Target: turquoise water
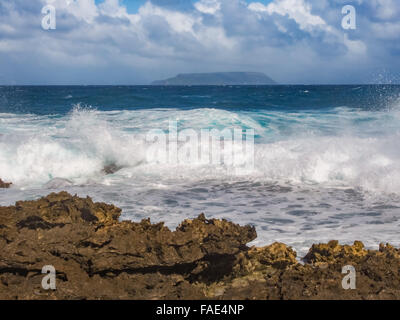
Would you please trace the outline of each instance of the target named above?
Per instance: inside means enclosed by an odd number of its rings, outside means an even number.
[[[279,240],[292,245],[301,253],[313,242],[335,239],[348,242],[358,239],[373,247],[384,240],[400,245],[397,235],[400,222],[400,86],[278,86],[256,87],[137,87],[0,87],[0,178],[14,183],[13,188],[0,191],[0,205],[8,205],[22,199],[33,199],[51,192],[63,190],[118,205],[123,209],[123,217],[135,220],[151,217],[153,221],[166,221],[168,226],[174,227],[185,218],[196,216],[204,211],[208,217],[226,218],[238,223],[256,225],[259,245]],[[151,144],[144,138],[151,129],[160,129],[168,133],[171,121],[177,121],[178,130],[191,129],[198,133],[203,129],[251,129],[255,130],[254,167],[250,172],[238,174],[234,165],[219,164],[215,165],[194,162],[170,163],[153,163],[148,161],[147,154]],[[112,175],[105,175],[102,169],[110,163],[122,169]],[[193,147],[193,140],[179,144],[179,148]]]

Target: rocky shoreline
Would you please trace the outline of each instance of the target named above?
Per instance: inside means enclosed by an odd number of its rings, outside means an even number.
[[[0,179],[0,188],[8,188],[13,184],[11,183],[7,183],[2,181],[2,179]]]
[[[21,201],[10,207],[0,207],[0,299],[241,299],[400,299],[400,251],[389,245],[381,245],[378,251],[366,250],[361,242],[341,246],[337,241],[313,245],[301,264],[296,257],[296,252],[284,244],[278,242],[262,248],[246,246],[257,237],[254,227],[240,226],[224,220],[207,220],[203,214],[193,220],[186,220],[173,232],[160,223],[152,225],[149,219],[138,223],[118,220],[122,211],[115,206],[102,203],[95,203],[89,198],[81,198],[62,192],[34,201]],[[56,274],[56,290],[46,290],[42,288],[42,268],[47,265],[55,266]],[[345,290],[342,286],[342,267],[352,265],[356,271],[356,290]]]

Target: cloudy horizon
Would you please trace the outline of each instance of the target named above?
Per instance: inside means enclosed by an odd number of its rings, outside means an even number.
[[[89,0],[13,0],[0,2],[0,85],[92,85],[124,85],[147,84],[153,81],[172,77],[181,73],[244,71],[263,72],[280,84],[334,84],[399,83],[400,63],[398,58],[400,51],[400,7],[395,0],[180,0],[105,0],[101,1]],[[356,29],[342,29],[342,9],[347,4],[356,8]],[[56,9],[56,30],[42,29],[43,9],[48,3]]]

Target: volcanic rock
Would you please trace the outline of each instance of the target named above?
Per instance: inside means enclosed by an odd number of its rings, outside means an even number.
[[[9,188],[12,184],[13,183],[9,183],[3,182],[0,178],[0,188]]]
[[[304,263],[299,262],[293,249],[279,242],[260,248],[246,246],[257,237],[254,227],[237,225],[225,220],[208,219],[202,214],[196,219],[185,221],[173,232],[162,223],[152,224],[149,219],[140,222],[120,221],[121,210],[115,206],[103,203],[94,203],[91,198],[81,198],[62,192],[34,201],[19,201],[14,206],[0,207],[0,299],[158,299],[163,300],[202,299],[400,299],[400,251],[389,244],[380,246],[379,250],[366,250],[361,242],[355,242],[352,246],[340,244],[336,241],[314,245],[303,259]],[[342,286],[342,267],[352,265],[357,273],[357,290],[345,290]],[[42,286],[42,267],[51,265],[56,269],[56,290],[45,290]]]

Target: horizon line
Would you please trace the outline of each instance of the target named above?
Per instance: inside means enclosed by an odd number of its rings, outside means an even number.
[[[0,84],[0,87],[57,87],[65,87],[67,86],[72,87],[74,86],[103,87],[121,86],[126,87],[140,86],[153,87],[216,87],[239,86],[247,87],[251,86],[253,87],[264,86],[352,86],[356,85],[360,86],[377,85],[394,85],[398,86],[400,83],[331,83],[333,84],[325,83],[320,84],[312,83],[308,84],[284,83],[277,83],[275,84],[240,84],[202,85],[165,85],[143,84]]]

